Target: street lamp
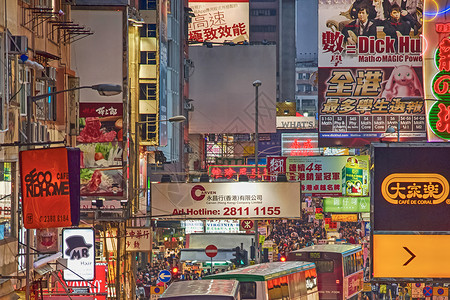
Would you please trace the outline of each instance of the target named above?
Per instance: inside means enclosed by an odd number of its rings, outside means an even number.
[[[253,82],[253,86],[255,87],[255,169],[256,179],[258,179],[258,144],[259,140],[258,131],[258,121],[259,117],[258,106],[258,89],[262,84],[261,80],[257,80]]]
[[[397,132],[397,142],[400,142],[400,121],[398,121],[397,124],[397,128],[395,128],[391,126],[388,127],[386,131],[386,133],[393,133]]]
[[[119,94],[122,92],[122,85],[104,84],[96,84],[98,85],[76,87],[64,90],[33,96],[27,96],[27,146],[29,147],[33,145],[31,139],[31,129],[32,107],[32,103],[42,99],[63,93],[77,90],[91,88],[89,89],[97,90],[100,95],[105,96],[111,96]],[[26,245],[27,243],[26,252],[26,300],[30,299],[30,263],[31,265],[30,256],[30,230],[26,230]]]

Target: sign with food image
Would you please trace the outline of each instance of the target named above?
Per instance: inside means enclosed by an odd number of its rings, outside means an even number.
[[[123,111],[121,103],[80,103],[80,133],[77,138],[78,146],[81,150],[81,196],[123,196],[123,171],[122,167],[123,159]]]

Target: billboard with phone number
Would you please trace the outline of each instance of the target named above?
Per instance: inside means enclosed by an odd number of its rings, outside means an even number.
[[[246,218],[300,218],[300,183],[294,182],[281,182],[273,183],[257,182],[253,183],[241,182],[232,182],[230,183],[163,183],[153,184],[151,189],[152,209],[152,215],[156,216],[160,215],[176,217],[181,219],[190,218],[237,219]]]

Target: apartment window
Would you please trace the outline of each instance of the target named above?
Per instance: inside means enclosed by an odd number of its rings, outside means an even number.
[[[143,37],[156,37],[156,24],[143,24],[142,28],[141,26],[140,29],[140,36]]]
[[[140,85],[139,83],[140,89],[140,95],[139,99],[142,100],[156,100],[156,84],[152,83],[141,83]]]
[[[313,99],[303,99],[302,102],[303,106],[315,106],[315,100]]]
[[[156,64],[156,51],[141,51],[141,59],[140,63],[143,64],[157,65]]]
[[[276,16],[276,10],[274,9],[251,9],[250,11],[250,15],[253,16]]]
[[[156,0],[140,0],[139,3],[139,8],[142,10],[156,10]]]
[[[274,25],[251,25],[250,27],[250,31],[255,32],[276,32],[276,26]]]
[[[14,235],[12,228],[13,225],[11,217],[14,210],[12,196],[14,194],[12,182],[14,177],[15,167],[15,163],[7,162],[0,162],[0,240],[1,240]]]

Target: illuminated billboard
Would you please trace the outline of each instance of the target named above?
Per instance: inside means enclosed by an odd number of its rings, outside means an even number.
[[[228,0],[224,1],[218,0],[209,1],[201,0],[191,0],[189,3],[189,8],[192,9],[193,15],[189,24],[189,41],[202,43],[207,41],[216,43],[249,41],[249,0]]]
[[[449,152],[450,148],[440,144],[401,145],[394,147],[375,146],[383,144],[376,144],[373,148],[374,167],[373,182],[373,227],[375,231],[446,231],[450,225],[450,220],[447,216],[450,212],[448,197],[450,193],[449,183],[450,179],[450,171],[448,167],[450,163]]]
[[[426,141],[426,127],[422,75],[421,16],[417,15],[415,7],[421,10],[423,6],[422,1],[417,1],[412,13],[396,21],[394,14],[388,15],[378,14],[370,8],[362,5],[338,4],[319,3],[319,89],[318,93],[319,115],[318,125],[319,131],[319,147],[341,146],[360,147],[381,140],[392,141],[398,139],[402,141]],[[396,134],[385,134],[389,127],[398,128],[398,124],[400,129]],[[403,30],[396,28],[400,23]],[[379,26],[380,21],[384,26]]]

